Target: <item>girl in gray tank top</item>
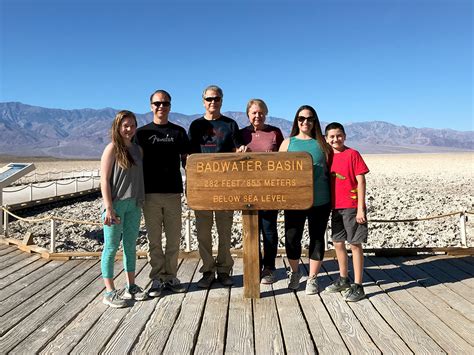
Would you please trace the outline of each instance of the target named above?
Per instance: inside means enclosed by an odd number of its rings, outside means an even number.
[[[102,217],[104,224],[104,246],[101,259],[101,269],[106,291],[103,298],[103,303],[116,308],[127,307],[127,299],[143,300],[147,298],[147,294],[135,283],[136,241],[138,236],[141,217],[141,209],[144,199],[144,186],[142,164],[142,155],[141,148],[131,141],[137,128],[136,116],[131,111],[119,111],[115,117],[111,130],[112,142],[108,144],[103,153],[101,160],[101,191],[103,199],[102,209],[103,209]],[[127,283],[123,290],[117,290],[114,284],[113,271],[115,256],[120,244],[122,239],[123,249],[123,260]]]

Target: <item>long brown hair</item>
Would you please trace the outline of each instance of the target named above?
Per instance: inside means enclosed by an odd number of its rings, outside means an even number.
[[[305,110],[309,110],[314,118],[314,123],[312,128],[310,134],[312,138],[316,139],[321,149],[327,157],[330,155],[331,151],[330,147],[327,143],[322,133],[319,119],[315,109],[311,106],[307,105],[304,105],[297,109],[291,131],[290,136],[291,137],[295,136],[299,134],[298,117],[301,111]]]
[[[114,147],[115,159],[121,168],[125,169],[129,168],[136,163],[133,158],[129,152],[127,147],[120,133],[122,123],[125,118],[132,118],[137,126],[137,121],[136,117],[133,112],[126,110],[122,110],[116,114],[115,118],[112,124],[111,131],[111,139]]]

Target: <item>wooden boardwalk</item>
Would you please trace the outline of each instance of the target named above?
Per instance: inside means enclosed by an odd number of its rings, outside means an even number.
[[[370,257],[366,258],[365,279],[366,299],[356,303],[347,304],[339,294],[304,295],[304,281],[298,293],[291,292],[286,288],[285,259],[277,258],[277,281],[273,286],[261,286],[261,299],[253,300],[243,298],[242,259],[235,259],[234,273],[236,285],[231,288],[225,288],[216,283],[210,290],[197,289],[196,283],[199,278],[200,259],[190,258],[180,260],[179,277],[188,287],[188,292],[183,294],[164,292],[160,298],[135,303],[130,308],[112,310],[101,303],[103,288],[98,260],[47,261],[37,255],[24,253],[11,246],[0,245],[0,353],[89,354],[103,353],[118,354],[134,353],[173,354],[256,354],[434,353],[474,354],[474,258],[441,256],[384,258]],[[337,275],[337,263],[333,260],[325,260],[319,279],[320,286],[323,290]],[[143,258],[137,261],[137,284],[149,287],[148,273],[151,268]],[[117,285],[124,285],[124,276],[120,264],[116,262]]]

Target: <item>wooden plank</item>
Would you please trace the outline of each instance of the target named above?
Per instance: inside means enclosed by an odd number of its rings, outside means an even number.
[[[100,308],[105,309],[100,317],[70,353],[71,354],[95,354],[101,352],[123,319],[130,311],[132,307],[128,307],[117,309],[102,304]],[[137,284],[146,284],[148,280],[148,274],[140,272],[146,263],[146,260],[137,260],[136,269],[137,274],[136,279]],[[116,279],[117,288],[121,288],[121,286],[126,284],[125,272],[122,272]],[[133,343],[135,339],[127,339]],[[132,302],[132,304],[136,304],[138,302]],[[101,294],[98,298],[102,298]]]
[[[258,211],[242,211],[243,229],[243,247],[244,251],[243,260],[244,294],[245,298],[260,298],[260,283],[259,260],[259,251],[260,245],[259,238]]]
[[[86,291],[93,301],[89,301],[90,298],[82,297],[82,293],[78,303],[87,303],[84,309],[76,316],[76,314],[70,314],[66,316],[68,320],[72,319],[63,330],[52,339],[42,351],[43,354],[50,354],[69,353],[79,342],[89,330],[97,321],[105,310],[102,300],[103,293],[105,289],[102,278],[100,277],[93,281]],[[116,275],[116,280],[122,280],[123,276],[122,272],[123,268],[122,263],[114,263],[114,275]],[[75,302],[76,297],[70,301]],[[101,266],[97,265],[94,267],[98,268]],[[59,312],[60,314],[63,309]]]
[[[473,291],[474,287],[474,277],[469,273],[463,270],[459,267],[457,267],[451,263],[445,258],[440,258],[438,257],[436,262],[434,263],[436,267],[441,269],[452,278],[460,282],[468,287]],[[472,294],[471,292],[471,298]]]
[[[253,300],[253,304],[255,336],[255,353],[259,355],[274,354],[285,354],[285,347],[278,313],[275,299],[276,295],[274,294],[272,285],[261,285],[261,298]]]
[[[472,336],[472,322],[471,322],[461,314],[452,308],[440,298],[419,284],[413,284],[413,275],[406,266],[394,267],[387,264],[391,262],[396,265],[400,265],[402,261],[401,258],[395,258],[390,260],[384,260],[384,258],[378,258],[374,261],[384,263],[385,265],[378,266],[384,270],[390,270],[390,275],[399,282],[401,286],[406,288],[408,292],[409,292],[434,313],[453,330],[466,341],[472,345],[474,345],[474,339]]]
[[[0,257],[0,269],[1,269],[10,265],[16,261],[11,262],[13,261],[10,260],[14,259],[18,260],[18,258],[25,258],[29,256],[29,255],[24,253],[17,249]]]
[[[254,354],[254,333],[253,326],[252,299],[244,298],[243,285],[243,260],[240,258],[236,258],[233,268],[234,285],[230,290],[230,295],[229,310],[225,351],[226,354]],[[263,334],[257,333],[259,337]],[[269,350],[267,347],[267,353]]]
[[[413,264],[411,259],[400,259],[400,263],[402,270],[415,278],[417,282],[426,288],[435,295],[444,300],[447,304],[472,322],[474,322],[474,313],[472,303],[467,300],[442,283],[441,283],[425,271]]]
[[[9,268],[9,267],[18,263],[29,258],[31,255],[23,253],[22,253],[8,259],[8,260],[3,261],[0,266],[0,272],[5,269]]]
[[[80,264],[82,261],[76,261],[73,263],[67,264],[59,262],[47,264],[40,271],[40,273],[35,273],[35,275],[23,279],[19,282],[11,284],[0,291],[0,300],[2,300],[2,306],[0,310],[0,317],[6,314],[16,307],[22,305],[20,310],[25,310],[25,302],[30,305],[32,297],[37,297],[38,293],[43,293],[50,289],[57,281],[72,269]],[[0,324],[0,335],[4,333],[3,324]],[[7,321],[11,321],[14,317],[9,316]],[[41,276],[39,279],[35,279],[35,276]],[[9,297],[9,296],[15,293],[15,297]],[[15,312],[15,316],[19,314],[19,312]],[[48,272],[45,274],[42,272]]]
[[[470,261],[469,263],[468,259],[474,259],[473,257],[459,256],[447,256],[446,260],[454,266],[462,270],[467,273],[468,273],[472,276],[474,276],[474,266]]]
[[[393,299],[392,299],[378,286],[372,282],[365,282],[364,289],[370,301],[384,319],[413,352],[418,353],[443,353],[442,349],[427,335],[425,331],[406,314]],[[366,281],[369,279],[370,275],[366,272],[373,267],[365,265]],[[331,267],[331,265],[325,262],[324,267]]]
[[[452,276],[444,271],[441,266],[437,268],[438,261],[436,261],[436,256],[432,257],[422,258],[411,258],[409,262],[410,265],[416,265],[421,269],[426,272],[432,277],[440,282],[444,284],[449,288],[470,302],[472,301],[473,293],[473,289],[467,285],[461,282],[460,278],[453,274]]]
[[[38,255],[33,255],[28,258],[21,261],[11,266],[0,271],[0,289],[2,289],[8,285],[17,281],[30,274],[48,262],[48,261],[43,259]]]
[[[185,296],[185,293],[178,293],[174,294],[166,292],[161,298],[157,298],[144,302],[137,302],[127,315],[108,343],[102,354],[130,353],[139,339],[143,337],[148,345],[145,350],[141,347],[139,352],[146,353],[161,353],[164,347],[177,317],[181,309],[181,303]],[[195,259],[187,259],[182,261],[179,267],[177,276],[185,286],[189,287],[189,284],[195,271],[199,260]],[[149,265],[144,273],[147,277],[151,268]]]
[[[282,258],[276,258],[276,265],[277,269],[275,273],[277,280],[273,285],[273,289],[276,297],[275,298],[287,354],[288,353],[303,354],[315,354],[316,350],[301,309],[294,291],[288,289],[288,284],[284,264]],[[300,286],[300,292],[304,292]]]
[[[102,278],[96,278],[79,292],[56,312],[46,319],[47,320],[31,333],[20,343],[13,349],[13,352],[18,353],[37,353],[54,337],[94,300],[97,296],[104,288],[103,282]],[[96,274],[99,267],[98,262],[92,269]],[[113,267],[120,271],[122,267],[115,267],[116,265]]]
[[[200,272],[195,272],[192,282],[188,290],[182,303],[181,310],[167,341],[166,345],[163,351],[164,354],[190,354],[193,350],[195,342],[197,338],[206,301],[208,290],[197,288],[197,282],[202,276]],[[135,354],[144,354],[150,346],[147,346],[146,334],[147,328],[133,352]],[[198,271],[202,264],[201,261],[198,266]]]
[[[349,354],[348,350],[339,332],[328,313],[319,295],[308,295],[304,292],[298,292],[297,296],[305,317],[314,342],[319,354]],[[326,274],[323,271],[318,277],[319,287],[327,285],[329,282]],[[304,271],[305,276],[308,276],[308,269],[302,266],[300,270]],[[309,264],[309,259],[304,257],[305,266]]]
[[[464,353],[472,347],[452,330],[412,295],[401,285],[395,281],[387,271],[378,268],[366,268],[366,271],[375,281],[376,279],[379,285],[420,327],[424,329],[427,334],[445,351],[449,353]],[[369,258],[365,261],[367,265],[373,265]]]
[[[53,287],[49,289],[47,293],[41,293],[41,298],[34,297],[30,298],[36,305],[42,306],[8,331],[0,340],[2,344],[2,350],[6,352],[10,351],[36,329],[40,327],[48,319],[71,299],[75,297],[78,293],[98,277],[97,268],[92,268],[98,261],[83,261],[80,266],[75,268],[68,273],[68,277],[63,277]],[[66,264],[74,262],[69,260]],[[49,291],[55,291],[51,295]]]
[[[222,354],[224,351],[224,347],[226,336],[226,326],[228,314],[230,289],[231,288],[222,286],[219,282],[215,282],[209,290],[200,328],[195,347],[194,354]]]
[[[363,326],[365,330],[370,336],[375,345],[384,353],[403,354],[411,354],[412,352],[409,348],[396,332],[395,332],[381,315],[370,301],[370,293],[366,298],[356,302],[347,302],[347,303]],[[335,260],[331,261],[325,262],[325,269],[333,271],[329,276],[333,282],[335,280],[339,277],[339,268],[337,262]]]
[[[0,250],[0,260],[4,260],[4,256],[6,261],[6,259],[8,254],[19,251],[18,250],[18,248],[10,246],[6,246],[4,249]],[[17,254],[16,252],[15,256]]]
[[[330,293],[320,292],[320,297],[339,332],[344,342],[350,353],[359,353],[363,348],[364,352],[375,354],[379,354],[380,351],[372,340],[369,335],[355,315],[353,311],[345,301],[340,293]],[[320,273],[319,281],[321,289],[322,290],[330,284],[331,280],[329,276]]]

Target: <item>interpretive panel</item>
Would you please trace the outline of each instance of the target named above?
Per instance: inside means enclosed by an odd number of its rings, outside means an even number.
[[[195,210],[267,210],[290,209],[307,209],[313,205],[313,166],[310,154],[303,152],[281,152],[279,153],[241,153],[193,154],[188,157],[186,167],[186,193],[188,206]]]

